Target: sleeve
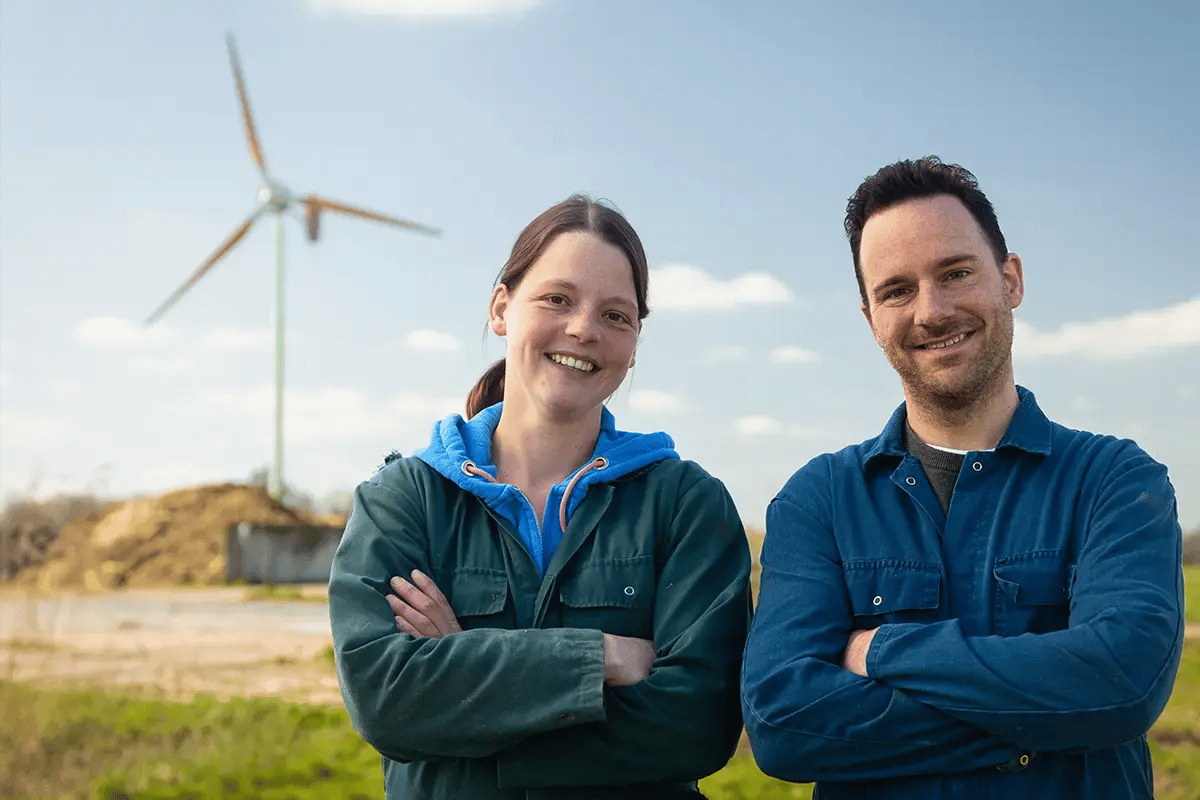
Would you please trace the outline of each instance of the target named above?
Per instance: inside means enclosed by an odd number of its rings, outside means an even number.
[[[816,461],[799,472],[768,508],[757,611],[747,645],[742,680],[742,708],[754,756],[761,769],[771,776],[794,782],[860,780],[963,771],[1000,765],[1021,755],[1016,747],[886,684],[856,675],[840,667],[841,654],[854,627],[850,600],[832,528],[828,467]]]
[[[607,688],[605,694],[606,720],[529,738],[497,755],[500,787],[529,789],[698,779],[721,769],[733,754],[742,727],[737,698],[738,672],[750,616],[749,551],[745,533],[731,498],[718,480],[707,475],[683,494],[670,524],[669,549],[658,577],[654,615],[654,643],[658,654],[648,678],[633,686]]]
[[[926,625],[884,625],[873,639],[867,658],[868,674],[960,719],[1033,750],[1086,749],[1112,746],[1145,735],[1169,699],[1182,650],[1184,632],[1181,536],[1174,496],[1164,467],[1139,450],[1110,471],[1091,513],[1086,539],[1078,555],[1071,592],[1068,628],[1056,632],[1007,636],[967,637],[954,619]]]
[[[389,577],[409,574],[414,567],[430,574],[420,485],[405,486],[401,492],[380,484],[379,477],[356,490],[354,507],[334,560],[330,579],[329,602],[336,666],[346,707],[357,732],[383,755],[401,762],[444,756],[479,757],[489,755],[533,734],[604,718],[602,632],[572,629],[536,630],[475,629],[440,638],[418,638],[397,631],[386,597]]]

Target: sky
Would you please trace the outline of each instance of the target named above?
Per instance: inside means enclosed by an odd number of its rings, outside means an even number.
[[[577,190],[612,201],[640,232],[651,262],[651,305],[632,372],[609,404],[621,429],[668,431],[680,451],[726,483],[746,523],[761,526],[767,504],[790,475],[812,457],[877,435],[903,394],[862,316],[842,221],[848,195],[881,165],[930,153],[970,169],[994,204],[1010,248],[1024,260],[1026,298],[1016,313],[1015,374],[1056,422],[1134,440],[1169,468],[1185,530],[1200,526],[1200,140],[1200,6],[1190,0],[1111,2],[714,3],[691,0],[282,0],[183,2],[9,0],[0,5],[0,495],[84,490],[119,497],[247,477],[272,457],[274,221],[265,218],[153,328],[142,321],[256,206],[259,181],[242,125],[223,37],[234,32],[267,168],[280,183],[442,228],[436,239],[351,217],[324,216],[320,243],[308,244],[296,219],[285,219],[287,338],[284,481],[322,501],[343,495],[372,474],[390,450],[408,453],[427,442],[433,421],[461,409],[468,389],[504,347],[483,325],[491,286],[521,228],[542,210]]]

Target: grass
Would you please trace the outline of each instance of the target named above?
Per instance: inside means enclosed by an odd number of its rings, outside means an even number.
[[[186,703],[88,688],[57,688],[0,681],[0,798],[69,800],[163,800],[168,798],[294,800],[379,798],[383,785],[378,755],[355,734],[343,709],[290,703],[270,698],[219,700],[203,696]],[[1193,800],[1200,781],[1200,639],[1188,640],[1171,700],[1149,736],[1159,800]],[[739,752],[726,768],[700,783],[709,800],[808,800],[812,786],[788,784],[763,776],[748,753]],[[1200,622],[1200,566],[1187,568],[1188,620]],[[330,660],[333,648],[327,648],[314,658]]]
[[[1185,583],[1185,615],[1188,622],[1193,623],[1200,623],[1200,565],[1189,565],[1184,567]]]
[[[61,798],[65,800],[165,800],[169,798],[218,798],[276,800],[314,798],[378,798],[382,782],[378,756],[356,736],[343,709],[293,704],[271,699],[236,699],[224,702],[204,697],[185,703],[89,689],[52,689],[0,681],[0,708],[7,709],[0,721],[0,796],[11,798]]]
[[[300,601],[305,602],[328,603],[327,597],[323,594],[306,593],[303,587],[295,585],[261,584],[247,588],[244,599],[248,601]]]

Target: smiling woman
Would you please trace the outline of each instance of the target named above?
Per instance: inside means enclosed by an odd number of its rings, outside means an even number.
[[[738,674],[750,613],[748,542],[725,486],[694,463],[680,460],[668,434],[620,432],[603,403],[620,385],[633,362],[642,323],[648,313],[648,270],[643,246],[629,223],[614,210],[577,194],[543,212],[522,231],[490,297],[488,327],[506,340],[506,356],[486,372],[467,399],[467,419],[455,414],[435,425],[431,444],[409,458],[395,458],[355,492],[355,507],[334,563],[329,592],[337,667],[347,707],[359,733],[383,755],[387,797],[402,797],[543,798],[701,797],[695,781],[720,769],[732,755],[739,733]]]

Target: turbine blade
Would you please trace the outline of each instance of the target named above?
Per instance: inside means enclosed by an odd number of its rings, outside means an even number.
[[[377,212],[349,205],[312,194],[305,196],[304,202],[321,208],[395,225],[409,230],[434,236],[440,236],[441,230],[419,223],[390,216]]]
[[[217,248],[211,253],[199,267],[152,312],[146,320],[145,325],[152,325],[166,313],[209,269],[244,237],[254,223],[266,208],[265,204],[257,209]]]
[[[252,116],[239,57],[237,52],[233,34],[227,33],[227,44],[231,65],[234,75],[242,114],[251,152],[252,157],[259,169],[265,182],[266,170],[265,160],[262,154]]]

